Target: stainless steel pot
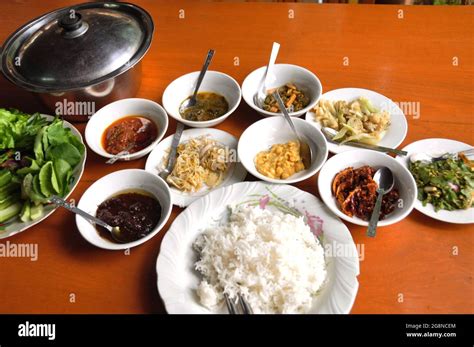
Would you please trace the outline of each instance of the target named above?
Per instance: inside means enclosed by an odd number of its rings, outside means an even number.
[[[86,121],[94,112],[110,102],[120,99],[135,96],[139,88],[141,80],[141,60],[151,45],[154,28],[152,17],[144,10],[134,4],[123,3],[99,2],[82,4],[53,11],[29,22],[12,34],[5,42],[1,55],[1,70],[5,77],[16,85],[35,93],[53,113],[58,114],[70,121]]]

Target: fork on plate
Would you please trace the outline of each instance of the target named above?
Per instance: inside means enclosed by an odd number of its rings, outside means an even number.
[[[253,310],[252,309],[245,298],[240,294],[238,294],[237,299],[235,301],[229,298],[228,294],[224,292],[224,296],[226,303],[227,309],[230,314],[253,314]]]

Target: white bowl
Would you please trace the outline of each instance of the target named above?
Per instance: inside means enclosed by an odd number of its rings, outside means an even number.
[[[316,105],[322,93],[322,86],[317,76],[310,71],[300,66],[288,64],[275,64],[273,71],[275,78],[267,87],[269,89],[280,87],[288,83],[293,83],[310,98],[310,102],[307,107],[299,111],[290,113],[290,116],[294,116],[299,117],[307,112]],[[266,111],[257,106],[254,101],[254,97],[257,92],[264,74],[266,66],[263,66],[250,73],[245,79],[242,85],[242,91],[243,97],[246,103],[260,114],[265,117],[280,115],[282,114]]]
[[[302,181],[314,175],[321,167],[327,158],[328,152],[326,140],[321,131],[304,120],[297,118],[292,118],[299,135],[305,137],[312,152],[311,165],[308,169],[298,172],[286,179],[273,179],[263,175],[258,172],[255,166],[255,159],[258,153],[269,149],[273,144],[282,144],[295,139],[293,132],[282,116],[266,118],[256,122],[248,127],[242,134],[239,140],[238,147],[238,156],[247,171],[256,177],[267,182],[287,184]]]
[[[140,239],[132,242],[119,244],[108,240],[100,236],[94,225],[93,225],[80,216],[76,215],[76,224],[81,235],[90,243],[100,248],[112,250],[118,250],[131,248],[144,243],[156,235],[164,226],[169,219],[172,207],[171,198],[171,194],[168,185],[159,177],[144,170],[136,169],[128,169],[114,172],[101,178],[89,187],[82,196],[77,206],[95,217],[98,206],[107,199],[121,192],[135,189],[145,191],[153,195],[159,202],[161,206],[161,216],[158,223],[151,233]]]
[[[163,105],[169,115],[178,121],[183,123],[191,127],[203,128],[204,127],[212,127],[222,122],[234,112],[240,103],[241,99],[241,90],[239,85],[235,79],[224,73],[215,71],[208,71],[205,76],[199,89],[199,92],[212,92],[224,96],[230,106],[228,112],[221,116],[211,120],[205,121],[192,121],[182,118],[179,112],[179,108],[183,101],[193,94],[199,71],[196,71],[182,76],[176,79],[168,85],[164,92],[162,97]]]
[[[332,182],[337,173],[348,167],[358,168],[365,165],[368,165],[378,169],[382,167],[388,167],[392,172],[395,180],[395,184],[394,188],[398,189],[400,196],[400,205],[392,213],[388,215],[382,220],[378,222],[378,227],[387,226],[395,223],[406,217],[412,210],[416,201],[417,191],[416,184],[411,174],[403,165],[393,158],[386,154],[369,150],[357,150],[347,151],[336,155],[328,160],[321,170],[318,179],[318,187],[321,197],[326,205],[339,217],[349,222],[359,225],[368,226],[368,222],[356,217],[350,217],[343,213],[340,209],[335,198],[332,193],[331,188]]]
[[[385,96],[376,92],[370,90],[359,88],[341,88],[324,93],[319,100],[329,100],[333,101],[344,100],[348,102],[352,101],[360,97],[364,97],[370,100],[374,106],[380,110],[389,112],[390,116],[390,124],[378,145],[392,148],[396,148],[402,143],[406,136],[408,126],[406,118],[403,112],[392,100]],[[329,142],[328,145],[329,151],[333,153],[340,153],[345,151],[354,150],[354,147],[345,145],[341,145]],[[320,122],[316,120],[314,112],[310,109],[306,114],[305,119],[319,128],[321,128]]]
[[[102,139],[104,131],[113,123],[119,119],[129,116],[143,116],[155,122],[158,131],[156,139],[148,146],[141,150],[123,157],[119,160],[132,160],[140,158],[148,154],[158,143],[162,139],[168,128],[168,118],[164,109],[157,103],[150,100],[138,98],[129,98],[116,101],[105,106],[95,113],[88,122],[85,131],[85,136],[88,146],[96,153],[105,158],[112,158],[114,155],[105,151],[102,144]]]

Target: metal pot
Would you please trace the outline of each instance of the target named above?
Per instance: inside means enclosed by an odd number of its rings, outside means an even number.
[[[103,106],[115,100],[135,96],[139,88],[141,80],[141,60],[151,45],[154,28],[152,17],[144,10],[134,4],[124,3],[99,2],[82,4],[53,11],[29,22],[12,34],[5,42],[1,56],[1,70],[5,77],[16,85],[35,93],[54,114],[58,114],[70,121],[87,121],[90,116]]]

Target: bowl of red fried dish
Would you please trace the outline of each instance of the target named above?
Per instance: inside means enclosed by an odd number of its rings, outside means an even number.
[[[376,171],[382,167],[391,169],[395,182],[394,188],[383,197],[381,211],[378,226],[382,227],[396,223],[406,217],[413,209],[417,194],[416,184],[411,174],[406,168],[393,158],[386,154],[368,150],[352,150],[335,155],[325,163],[319,174],[318,187],[321,197],[327,206],[337,215],[344,220],[358,225],[367,226],[375,204],[378,186],[373,177]]]
[[[96,153],[105,158],[110,158],[118,156],[118,160],[134,160],[142,157],[148,154],[158,143],[163,137],[168,127],[168,119],[166,111],[157,103],[151,100],[136,98],[129,98],[120,100],[109,104],[102,108],[93,115],[88,122],[86,127],[85,134],[86,141],[89,147]]]

